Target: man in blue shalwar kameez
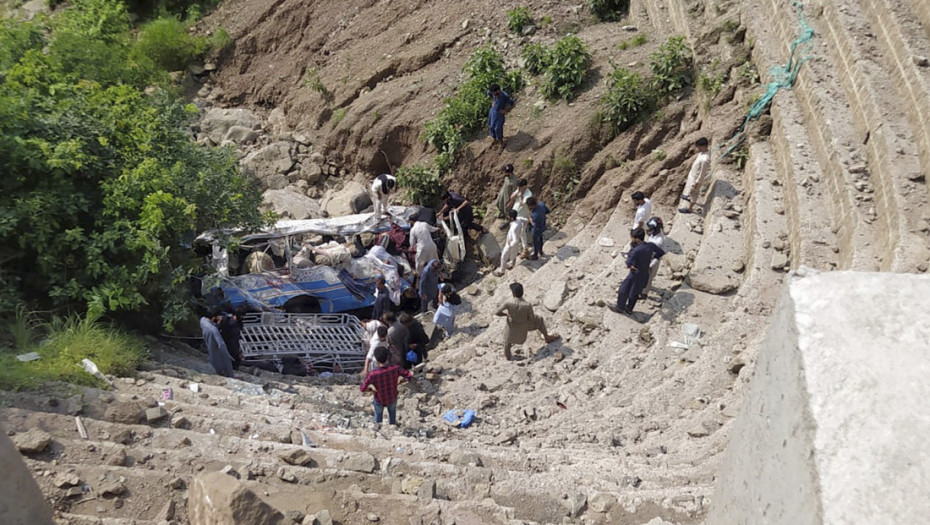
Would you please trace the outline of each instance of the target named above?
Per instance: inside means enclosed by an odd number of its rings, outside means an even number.
[[[506,114],[513,108],[515,104],[511,97],[496,84],[492,84],[488,91],[488,95],[492,100],[492,105],[490,110],[488,123],[489,127],[489,133],[493,140],[492,147],[499,145],[502,149],[505,145],[503,128]]]
[[[627,257],[626,264],[630,271],[626,278],[622,282],[618,292],[617,304],[607,304],[610,310],[618,313],[631,314],[639,297],[649,280],[649,272],[650,264],[654,256],[657,260],[665,254],[664,250],[654,244],[645,242],[645,231],[641,228],[637,228],[631,231],[631,249]]]
[[[217,374],[227,377],[233,377],[233,361],[230,355],[217,325],[223,316],[219,315],[213,315],[210,317],[201,317],[200,322],[203,337],[208,353],[208,359],[215,370]]]

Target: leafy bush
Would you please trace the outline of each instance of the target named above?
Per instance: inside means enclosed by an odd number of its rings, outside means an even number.
[[[32,319],[16,330],[27,332],[16,334],[20,345],[0,352],[0,388],[8,390],[36,389],[51,381],[61,381],[90,386],[101,386],[101,381],[83,370],[81,363],[84,358],[92,360],[103,374],[124,376],[129,374],[144,361],[147,351],[144,343],[139,338],[102,324],[97,314],[88,314],[84,319],[74,316],[53,319],[49,323],[41,324]],[[35,350],[41,357],[38,361],[20,362],[14,355]],[[42,339],[42,343],[38,345],[34,342]]]
[[[205,38],[192,36],[188,31],[188,24],[173,16],[165,16],[143,25],[140,30],[134,51],[150,59],[163,68],[170,71],[181,70],[194,60],[200,57],[207,51],[209,44]]]
[[[639,74],[617,66],[610,74],[607,81],[608,89],[601,99],[600,121],[609,125],[613,137],[623,131],[638,119],[652,106],[653,100],[652,92]]]
[[[210,49],[215,53],[219,53],[228,48],[232,43],[232,39],[228,33],[224,28],[220,27],[215,30],[208,40]]]
[[[629,12],[630,0],[589,0],[588,4],[593,14],[601,21],[619,21]]]
[[[442,181],[438,170],[420,165],[401,167],[397,172],[397,180],[400,187],[405,189],[407,195],[412,203],[432,207],[437,206],[440,202],[439,198],[442,187]]]
[[[547,69],[551,62],[550,49],[545,45],[536,43],[532,43],[525,46],[522,51],[522,57],[525,63],[525,68],[531,75],[538,75]]]
[[[258,210],[262,195],[252,181],[240,174],[236,158],[230,150],[205,148],[193,142],[187,132],[198,110],[159,89],[149,96],[143,92],[151,75],[166,73],[131,56],[132,41],[123,4],[106,0],[75,0],[73,6],[54,15],[50,21],[17,22],[27,27],[18,32],[0,31],[3,62],[0,69],[0,146],[7,175],[0,180],[0,281],[14,288],[10,293],[37,309],[93,308],[118,312],[144,311],[169,326],[190,314],[187,280],[202,268],[184,243],[196,231],[233,226],[256,228],[266,220]],[[80,68],[71,62],[79,50],[108,51],[93,67]],[[0,306],[9,305],[9,295],[3,293]],[[10,52],[7,39],[16,44]]]
[[[692,64],[692,54],[683,36],[670,37],[655,53],[650,55],[649,67],[653,76],[652,82],[653,86],[659,93],[666,94],[674,93],[690,83],[693,75]]]
[[[567,100],[574,98],[576,90],[581,86],[591,61],[591,56],[586,47],[577,36],[568,36],[559,40],[551,51],[549,64],[544,73],[544,77],[541,89],[545,97],[552,99],[559,98]]]
[[[513,32],[520,33],[523,27],[533,24],[533,19],[531,13],[527,7],[521,6],[507,12],[508,22],[508,29]]]
[[[465,137],[476,132],[485,125],[492,102],[486,93],[491,84],[498,84],[511,95],[523,87],[523,78],[518,71],[506,71],[502,56],[489,45],[475,51],[464,67],[466,81],[453,95],[447,98],[445,105],[438,115],[425,125],[424,140],[439,151],[435,164],[438,175],[442,175],[454,166],[458,153],[465,142]]]

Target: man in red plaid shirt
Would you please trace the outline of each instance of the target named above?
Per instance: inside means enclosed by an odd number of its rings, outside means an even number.
[[[377,425],[383,421],[383,410],[387,406],[389,417],[389,425],[396,425],[396,403],[398,396],[398,384],[403,380],[408,380],[412,378],[412,374],[398,365],[387,365],[388,357],[388,349],[383,347],[376,347],[374,354],[375,358],[382,366],[368,373],[360,388],[361,392],[373,391],[374,420]]]

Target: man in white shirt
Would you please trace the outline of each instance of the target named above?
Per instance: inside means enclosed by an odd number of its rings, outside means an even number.
[[[422,221],[416,221],[410,230],[409,237],[409,241],[411,248],[415,250],[415,269],[416,275],[421,275],[425,266],[429,261],[439,258],[437,247],[432,238],[431,233],[438,231],[438,228],[430,225],[426,222]]]
[[[517,181],[517,188],[511,195],[509,203],[513,210],[517,212],[518,217],[524,219],[528,224],[531,212],[526,202],[530,198],[534,195],[529,188],[526,179],[521,179]],[[524,228],[520,238],[524,258],[529,255],[529,248],[531,244],[530,234],[528,228]]]
[[[397,185],[396,177],[388,174],[382,174],[375,178],[371,186],[371,194],[375,216],[378,217],[388,214],[387,210],[390,204],[390,198],[393,194]]]
[[[506,270],[512,268],[518,255],[518,246],[523,240],[523,234],[529,221],[521,216],[520,218],[515,210],[509,210],[508,215],[511,220],[509,229],[501,255],[501,264],[499,270],[495,271],[495,275],[502,276]]]
[[[701,137],[694,143],[699,152],[697,156],[693,161],[681,199],[688,203],[685,207],[679,208],[679,212],[684,213],[691,213],[694,203],[700,196],[701,188],[705,183],[710,170],[711,159],[709,152],[709,142],[707,138]]]
[[[651,215],[651,200],[645,197],[641,191],[637,191],[632,194],[632,199],[636,208],[633,224],[630,230],[634,230],[638,228],[645,228],[645,224],[647,220]]]

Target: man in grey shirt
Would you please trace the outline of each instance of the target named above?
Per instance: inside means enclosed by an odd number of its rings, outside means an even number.
[[[201,317],[200,322],[200,326],[202,331],[204,342],[208,352],[208,358],[210,362],[217,374],[227,377],[233,377],[233,371],[232,360],[218,327],[218,324],[223,316],[219,314],[213,314],[209,317]]]

